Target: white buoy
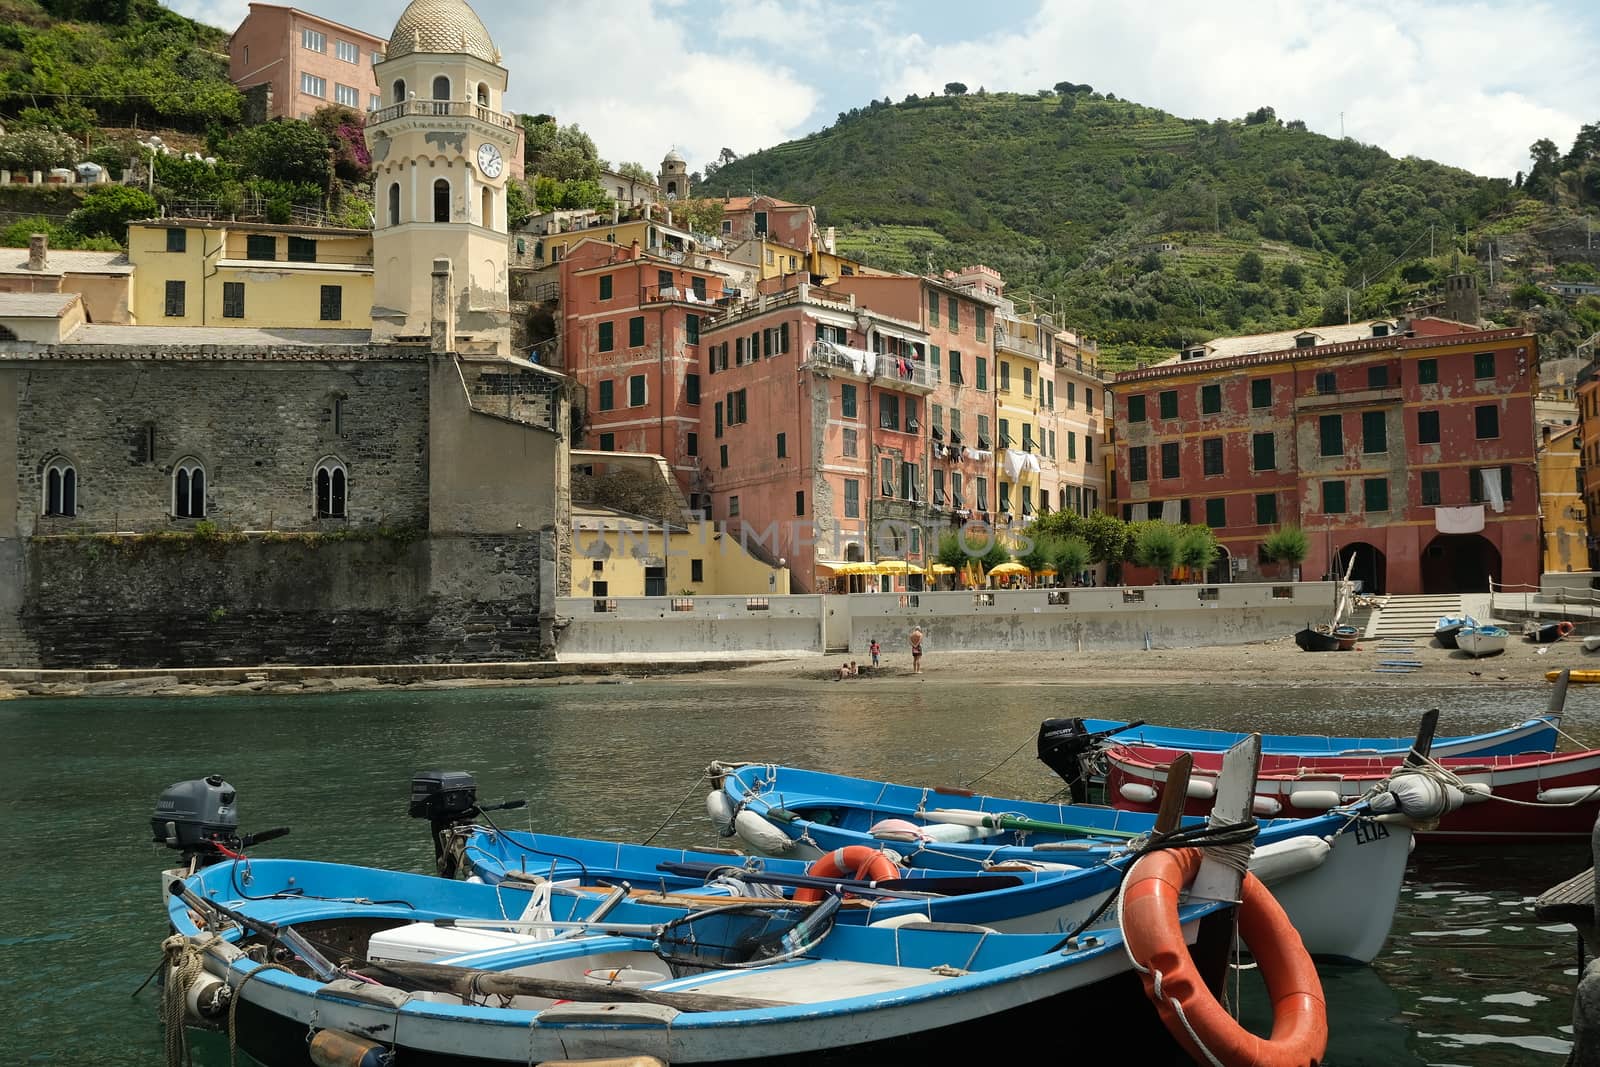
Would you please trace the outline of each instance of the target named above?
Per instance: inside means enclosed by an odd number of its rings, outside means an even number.
[[[707,813],[720,836],[729,837],[734,836],[734,806],[730,797],[722,789],[716,789],[707,795],[705,805]]]
[[[1289,794],[1289,803],[1292,807],[1304,810],[1327,810],[1339,805],[1341,799],[1339,792],[1332,790],[1295,790]]]
[[[1331,852],[1331,845],[1324,839],[1311,835],[1303,835],[1257,848],[1250,862],[1250,869],[1261,881],[1269,886],[1290,877],[1319,867]]]
[[[1255,816],[1268,818],[1278,815],[1282,809],[1282,804],[1274,797],[1257,795],[1252,800],[1252,811]]]

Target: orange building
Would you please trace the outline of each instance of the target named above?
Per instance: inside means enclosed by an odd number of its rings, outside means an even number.
[[[1415,593],[1484,590],[1488,581],[1538,585],[1541,558],[1533,398],[1536,337],[1518,329],[1483,331],[1447,320],[1420,318],[1315,328],[1295,333],[1224,339],[1192,348],[1165,363],[1117,375],[1116,495],[1126,519],[1202,523],[1212,527],[1239,575],[1260,576],[1262,540],[1276,527],[1298,523],[1310,540],[1302,576],[1351,572],[1369,592]]]
[[[387,40],[290,6],[252,1],[247,15],[231,36],[229,46],[229,78],[242,89],[263,84],[270,86],[269,118],[307,118],[320,107],[337,103],[363,112],[380,107],[379,90],[373,69],[387,51]]]

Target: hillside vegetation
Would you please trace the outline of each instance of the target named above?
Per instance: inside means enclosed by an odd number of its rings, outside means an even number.
[[[1314,133],[1263,108],[1242,120],[1188,120],[1066,83],[1035,95],[958,93],[878,103],[846,114],[822,132],[724,164],[700,188],[712,194],[761,192],[818,205],[819,223],[840,227],[842,249],[878,266],[923,271],[983,262],[1004,272],[1013,295],[1054,311],[1100,340],[1107,353],[1125,358],[1170,352],[1188,339],[1344,319],[1347,295],[1354,315],[1401,311],[1436,287],[1467,234],[1528,199],[1514,184],[1415,158],[1395,159],[1378,148]]]

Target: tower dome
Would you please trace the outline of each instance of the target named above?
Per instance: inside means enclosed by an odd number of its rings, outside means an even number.
[[[399,18],[390,36],[386,59],[392,59],[415,53],[465,54],[495,65],[500,65],[501,55],[480,19],[465,0],[411,0]]]
[[[665,156],[663,162],[665,164],[682,164],[687,162],[673,147]]]

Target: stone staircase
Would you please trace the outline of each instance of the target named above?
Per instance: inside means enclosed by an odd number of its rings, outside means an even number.
[[[1448,615],[1462,615],[1462,598],[1457,594],[1438,595],[1390,595],[1382,608],[1374,612],[1368,623],[1364,637],[1369,638],[1408,636],[1432,636],[1439,618]]]

